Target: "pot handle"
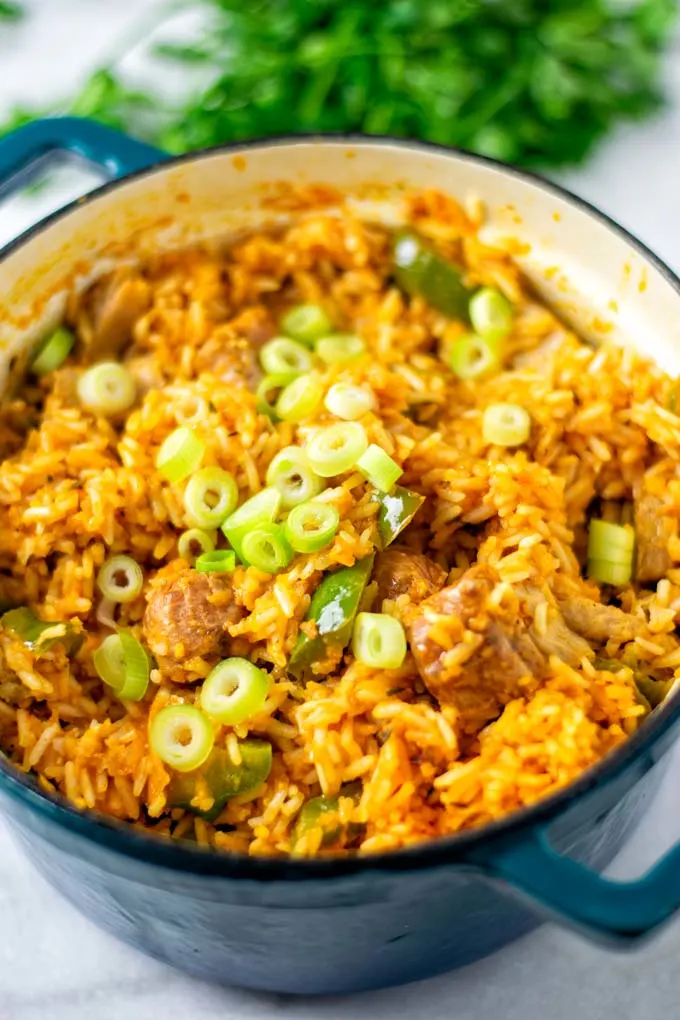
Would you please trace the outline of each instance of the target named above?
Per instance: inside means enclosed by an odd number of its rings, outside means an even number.
[[[557,852],[550,843],[546,826],[538,826],[530,832],[499,845],[472,851],[467,860],[490,877],[507,883],[552,915],[554,919],[577,929],[595,941],[618,944],[630,943],[650,933],[670,918],[680,906],[680,843],[674,847],[640,878],[632,881],[618,881],[604,878],[586,866]]]
[[[167,153],[93,121],[75,117],[57,117],[33,121],[0,139],[0,197],[25,184],[26,179],[47,156],[58,151],[74,153],[102,167],[114,178],[145,168],[167,158]]]

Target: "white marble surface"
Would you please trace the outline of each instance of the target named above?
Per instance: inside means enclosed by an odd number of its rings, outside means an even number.
[[[680,997],[680,920],[635,955],[614,955],[592,947],[573,935],[548,925],[489,959],[457,973],[395,991],[372,993],[353,999],[304,1000],[208,987],[173,972],[105,936],[70,908],[29,868],[0,822],[0,1020],[184,1020],[265,1019],[280,1014],[300,1020],[343,1020],[347,1017],[442,1020],[592,1020],[656,1020],[677,1016]],[[566,184],[619,219],[680,271],[680,188],[676,171],[680,147],[680,46],[667,65],[674,105],[650,124],[622,130],[585,169],[565,176]],[[0,43],[0,113],[14,101],[43,100],[67,89],[71,80],[107,52],[113,38],[155,2],[148,0],[33,0],[34,20]],[[679,798],[680,752],[650,813],[614,870],[623,877],[638,874],[680,835]],[[21,225],[0,207],[0,233],[6,236]]]

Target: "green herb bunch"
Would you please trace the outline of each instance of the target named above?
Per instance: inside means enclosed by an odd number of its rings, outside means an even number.
[[[455,145],[521,165],[558,166],[581,161],[595,143],[619,121],[647,115],[661,103],[659,77],[661,55],[677,12],[674,0],[466,0],[194,0],[187,4],[211,14],[202,33],[181,44],[155,46],[154,53],[169,62],[173,76],[190,65],[205,69],[204,85],[178,104],[160,94],[132,89],[113,68],[100,69],[65,108],[129,131],[171,151],[181,152],[229,141],[289,133],[322,131],[396,135]],[[14,123],[26,121],[35,111],[18,111]]]

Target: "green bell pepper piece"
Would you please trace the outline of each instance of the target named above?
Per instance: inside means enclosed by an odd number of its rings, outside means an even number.
[[[32,610],[27,607],[20,607],[4,613],[0,620],[0,624],[20,638],[29,649],[35,652],[37,658],[58,644],[63,643],[69,656],[76,654],[84,640],[84,633],[76,631],[72,623],[56,621],[44,621],[35,615]]]
[[[169,787],[167,800],[169,807],[189,810],[212,823],[220,814],[229,798],[253,790],[268,778],[272,764],[272,746],[265,740],[247,739],[238,743],[242,759],[241,765],[235,765],[226,750],[215,748],[202,766],[191,772],[174,774]],[[214,800],[213,807],[204,812],[192,806],[199,778],[204,780]]]
[[[469,301],[473,291],[464,284],[462,271],[446,259],[436,254],[418,234],[410,230],[404,230],[395,234],[393,245],[393,275],[400,288],[412,297],[420,296],[430,305],[448,317],[469,323]]]
[[[324,576],[313,596],[305,619],[315,621],[317,632],[313,639],[301,632],[289,662],[289,670],[298,678],[315,663],[325,658],[330,646],[345,647],[350,639],[355,618],[365,589],[372,571],[374,559],[372,555],[356,562],[352,567],[341,568]]]
[[[382,549],[386,549],[411,522],[418,511],[425,501],[425,497],[417,493],[400,486],[395,486],[390,493],[377,493],[379,505],[377,524]]]

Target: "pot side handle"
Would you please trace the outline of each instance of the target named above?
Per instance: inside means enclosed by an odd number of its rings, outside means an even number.
[[[33,121],[0,139],[0,198],[24,185],[47,156],[59,151],[73,153],[101,167],[114,178],[151,166],[168,157],[167,153],[93,121],[75,117],[57,117]]]
[[[579,930],[594,941],[618,945],[631,943],[651,933],[671,917],[680,907],[680,843],[673,848],[640,878],[632,881],[618,881],[604,878],[584,865],[557,852],[549,842],[546,828],[539,826],[528,834],[508,841],[503,845],[474,850],[468,857],[468,862],[489,877],[508,883],[559,922]]]

